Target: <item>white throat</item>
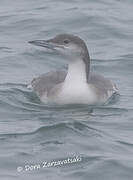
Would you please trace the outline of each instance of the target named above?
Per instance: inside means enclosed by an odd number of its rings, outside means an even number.
[[[78,59],[74,60],[71,60],[73,61],[69,63],[68,68],[68,72],[66,78],[64,82],[65,83],[68,85],[69,84],[71,84],[71,86],[75,86],[76,84],[80,84],[79,85],[87,83],[86,76],[86,72],[85,63],[82,61],[84,60]]]

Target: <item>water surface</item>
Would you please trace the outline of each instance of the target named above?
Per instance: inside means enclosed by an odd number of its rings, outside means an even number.
[[[41,179],[57,180],[61,179],[72,180],[76,179],[83,180],[107,180],[131,180],[133,177],[132,171],[133,167],[133,88],[133,38],[132,34],[133,24],[133,2],[130,0],[112,0],[108,1],[102,0],[75,0],[69,1],[53,0],[25,0],[17,1],[1,0],[0,7],[0,105],[0,179],[3,180],[43,180]],[[93,112],[89,106],[82,106],[52,107],[42,104],[33,92],[29,91],[26,86],[33,78],[41,74],[49,71],[66,67],[66,62],[63,58],[56,56],[55,57],[44,53],[43,49],[33,47],[26,41],[37,39],[46,39],[65,32],[78,35],[86,41],[90,53],[91,59],[92,71],[96,71],[111,79],[116,83],[121,95],[119,100],[112,102],[107,105],[93,108]],[[40,168],[35,167],[35,165],[41,165],[45,162],[58,161],[62,161],[66,159],[77,157],[81,157],[81,161],[62,165],[54,167]],[[30,166],[30,170],[26,170],[25,165]]]

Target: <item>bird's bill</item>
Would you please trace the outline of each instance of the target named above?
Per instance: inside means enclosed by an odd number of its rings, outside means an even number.
[[[56,44],[52,42],[51,42],[48,40],[35,40],[33,41],[29,41],[29,43],[34,45],[44,47],[48,49],[54,50],[58,50],[64,48],[64,46],[62,45]]]

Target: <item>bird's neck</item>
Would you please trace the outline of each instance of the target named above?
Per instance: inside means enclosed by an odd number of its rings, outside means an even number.
[[[64,83],[68,83],[67,84],[69,83],[73,85],[74,86],[76,84],[83,84],[87,83],[87,77],[86,72],[87,74],[86,69],[86,65],[82,59],[75,59],[77,60],[73,60],[69,63],[68,68],[68,72],[66,77]]]

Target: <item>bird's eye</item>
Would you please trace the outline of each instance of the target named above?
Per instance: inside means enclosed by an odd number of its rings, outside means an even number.
[[[69,42],[68,38],[67,40],[66,38],[64,41],[65,44],[68,44]]]

